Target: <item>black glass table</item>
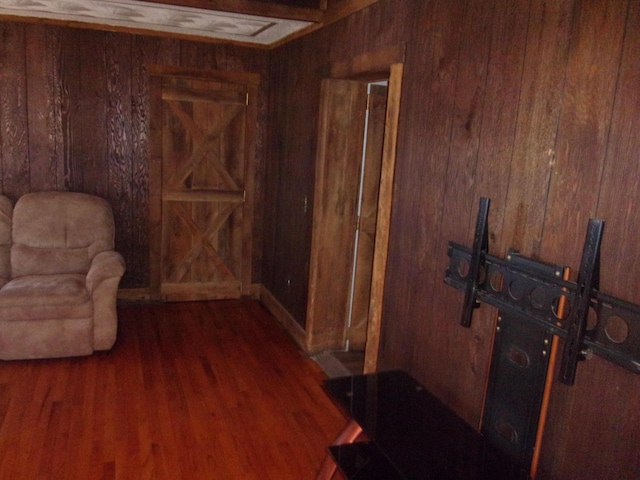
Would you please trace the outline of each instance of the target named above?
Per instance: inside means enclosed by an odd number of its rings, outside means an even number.
[[[366,440],[328,447],[338,467],[349,480],[518,480],[528,477],[504,455],[489,444],[484,436],[457,415],[403,370],[365,375],[360,375],[328,379],[325,384],[325,390],[339,407],[362,428]]]

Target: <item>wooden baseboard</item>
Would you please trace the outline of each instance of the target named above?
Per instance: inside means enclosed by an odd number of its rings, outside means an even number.
[[[146,303],[158,300],[152,295],[152,294],[149,288],[127,288],[125,289],[119,289],[117,293],[117,298],[118,302],[127,303]]]
[[[169,299],[160,295],[160,296],[153,293],[150,288],[124,288],[118,290],[117,297],[117,301],[124,303],[143,303],[167,301]],[[261,284],[252,284],[249,288],[248,293],[248,297],[254,299],[260,299],[261,291],[262,287]]]
[[[264,285],[259,285],[259,298],[261,302],[291,336],[301,349],[307,354],[309,354],[307,346],[307,337],[306,332],[291,315],[286,309],[273,295]]]
[[[261,291],[264,287],[260,284],[251,284],[248,290],[248,295],[250,298],[259,300],[260,299]]]

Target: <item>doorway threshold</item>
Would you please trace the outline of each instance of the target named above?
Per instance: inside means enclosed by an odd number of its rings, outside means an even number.
[[[310,357],[316,362],[329,378],[334,378],[358,374],[362,374],[364,369],[364,351],[326,351]]]

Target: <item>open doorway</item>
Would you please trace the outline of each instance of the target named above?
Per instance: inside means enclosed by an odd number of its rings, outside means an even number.
[[[345,341],[342,348],[333,354],[349,373],[362,373],[364,368],[371,287],[380,183],[388,90],[388,79],[367,83],[367,100],[358,189],[355,233],[348,306],[345,330]]]
[[[307,349],[310,353],[327,358],[342,374],[371,372],[376,370],[388,239],[402,69],[402,64],[391,65],[386,78],[369,78],[354,80],[330,79],[323,81],[319,131],[313,229],[306,333]]]

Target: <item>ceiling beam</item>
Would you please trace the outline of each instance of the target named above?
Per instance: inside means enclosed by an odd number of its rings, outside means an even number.
[[[251,15],[305,21],[317,23],[322,20],[323,13],[322,9],[305,8],[251,0],[140,0],[140,1],[160,4],[175,5],[200,9],[222,11]]]
[[[376,3],[381,0],[322,0],[321,8],[325,9],[322,15],[322,20],[319,22],[315,22],[310,26],[275,43],[270,46],[272,49],[287,43],[292,40],[306,35],[312,32],[320,29],[328,25],[366,8]]]
[[[322,21],[323,25],[327,25],[359,11],[372,5],[378,2],[380,0],[328,0],[326,10],[324,13]]]

